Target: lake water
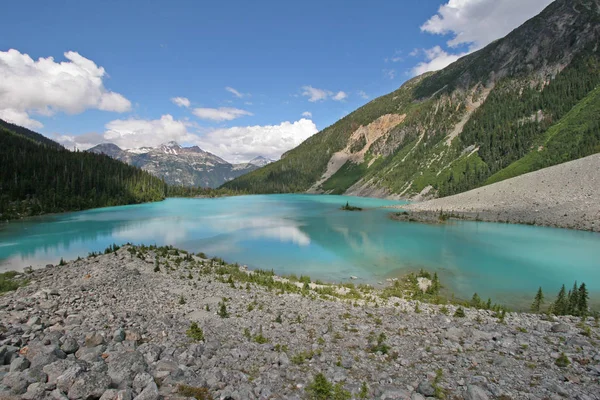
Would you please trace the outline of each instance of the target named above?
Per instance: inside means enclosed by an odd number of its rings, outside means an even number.
[[[336,196],[302,195],[261,195],[211,199],[169,199],[163,202],[106,208],[34,218],[0,225],[0,270],[21,269],[30,265],[34,267],[87,255],[90,251],[101,251],[113,243],[122,244],[127,242],[163,245],[168,244],[194,252],[202,252],[254,268],[271,269],[280,274],[308,274],[314,279],[338,282],[357,276],[357,283],[376,283],[421,268],[437,272],[446,288],[463,298],[470,298],[474,292],[513,307],[530,303],[538,286],[542,286],[548,299],[554,298],[563,282],[570,288],[574,281],[585,281],[594,300],[600,299],[600,234],[588,232],[528,226],[474,222],[454,222],[438,225],[396,222],[387,218],[390,210],[381,207],[403,203],[377,199]],[[365,208],[361,213],[338,210],[345,202]]]

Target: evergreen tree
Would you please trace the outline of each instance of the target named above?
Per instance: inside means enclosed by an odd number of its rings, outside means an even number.
[[[588,302],[589,296],[585,283],[582,283],[579,288],[578,291],[578,315],[582,316],[583,317],[587,316],[588,310]]]
[[[554,314],[559,315],[566,315],[568,311],[568,300],[567,298],[565,285],[563,284],[557,296],[557,298],[552,307],[552,310]]]
[[[578,285],[577,287],[577,282],[575,280],[573,287],[569,292],[568,299],[568,309],[566,314],[569,315],[578,315],[579,296]]]
[[[531,306],[531,311],[538,313],[540,312],[541,305],[543,304],[544,298],[544,297],[541,286],[539,288],[533,302]]]

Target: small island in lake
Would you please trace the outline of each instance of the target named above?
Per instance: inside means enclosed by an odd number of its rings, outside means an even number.
[[[344,206],[340,207],[340,210],[349,211],[361,211],[364,210],[360,207],[353,206],[349,205],[349,202],[347,202]]]

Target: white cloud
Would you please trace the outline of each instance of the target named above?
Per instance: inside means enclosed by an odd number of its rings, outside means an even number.
[[[301,114],[304,117],[308,118],[312,118],[312,113],[308,111],[306,111]]]
[[[364,99],[369,99],[370,97],[367,93],[361,90],[357,92],[360,97]]]
[[[174,119],[171,115],[167,114],[156,120],[148,120],[132,118],[123,120],[115,120],[107,123],[105,132],[68,136],[70,135],[55,136],[55,140],[70,148],[87,149],[101,143],[113,143],[124,149],[148,146],[154,147],[169,141],[175,141],[183,145],[197,145],[231,162],[246,162],[259,155],[276,160],[285,152],[298,145],[318,131],[313,121],[303,118],[298,121],[292,122],[285,121],[277,125],[235,127],[211,130],[202,134],[190,132],[196,125],[188,121]]]
[[[106,111],[123,112],[131,110],[131,102],[120,94],[105,89],[103,79],[107,76],[104,68],[98,66],[92,61],[73,51],[64,53],[64,57],[69,61],[55,62],[53,57],[40,58],[36,61],[26,54],[22,54],[17,50],[12,49],[5,52],[0,51],[0,115],[12,122],[34,128],[42,127],[41,123],[31,118],[31,114],[50,116],[58,112],[65,112],[71,114],[77,114],[89,109],[97,109]]]
[[[184,97],[173,97],[175,98],[171,98],[171,101],[178,106],[181,107],[189,108],[191,103],[189,99]]]
[[[295,122],[286,121],[277,125],[235,127],[215,130],[206,134],[196,142],[200,147],[215,154],[231,162],[244,162],[261,155],[271,159],[277,159],[285,152],[295,147],[318,131],[313,121],[303,118]]]
[[[333,94],[331,91],[324,90],[322,89],[314,88],[311,86],[303,86],[302,88],[303,90],[302,95],[310,98],[307,101],[312,102],[322,101],[326,99]]]
[[[392,80],[394,79],[396,75],[396,71],[393,69],[383,69],[382,73],[383,71],[384,76]]]
[[[340,91],[331,98],[336,101],[341,101],[347,98],[348,97],[347,93],[343,92],[344,91]]]
[[[252,116],[253,114],[247,111],[235,108],[225,107],[219,108],[196,108],[193,110],[193,114],[202,119],[220,122],[223,121],[230,121],[239,118],[243,116]]]
[[[504,36],[530,18],[541,12],[552,0],[450,0],[445,4],[440,6],[437,14],[433,16],[421,26],[421,30],[428,33],[445,35],[450,34],[453,38],[447,42],[449,46],[454,47],[465,44],[469,45],[472,50],[480,48],[499,38]]]
[[[240,98],[245,97],[246,95],[241,93],[237,90],[231,87],[225,87],[225,90],[233,94],[235,97]]]
[[[329,90],[315,88],[309,85],[302,87],[302,96],[309,97],[308,102],[314,102],[323,101],[329,99],[336,101],[342,101],[348,97],[347,93],[343,91],[339,91],[335,93]]]
[[[422,74],[426,72],[439,70],[444,68],[454,62],[468,53],[450,54],[445,51],[439,46],[436,46],[430,49],[423,49],[426,59],[427,60],[420,63],[413,68],[413,74],[418,75]]]
[[[95,133],[91,133],[74,136],[69,136],[65,135],[56,137],[59,142],[70,148],[76,147],[80,149],[86,149],[100,143],[113,143],[124,149],[134,148],[147,146],[154,147],[169,141],[176,141],[181,143],[194,141],[198,138],[187,130],[194,125],[188,121],[176,120],[170,115],[166,114],[155,120],[149,120],[134,118],[113,120],[105,125],[105,132],[101,134]]]

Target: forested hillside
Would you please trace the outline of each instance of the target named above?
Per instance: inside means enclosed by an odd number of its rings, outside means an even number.
[[[34,132],[25,136],[19,128],[18,133],[5,127],[13,128],[9,125],[3,123],[0,130],[0,221],[23,216],[107,206],[162,200],[165,196],[167,188],[163,181],[139,169],[112,159],[107,156],[83,152],[71,152],[54,142]]]
[[[600,83],[600,0],[557,0],[542,12],[505,37],[459,60],[443,70],[415,78],[394,92],[374,100],[309,139],[283,156],[281,160],[228,183],[224,187],[267,193],[304,191],[413,198],[439,197],[454,194],[502,179],[588,155],[600,151],[600,107],[595,90]]]

